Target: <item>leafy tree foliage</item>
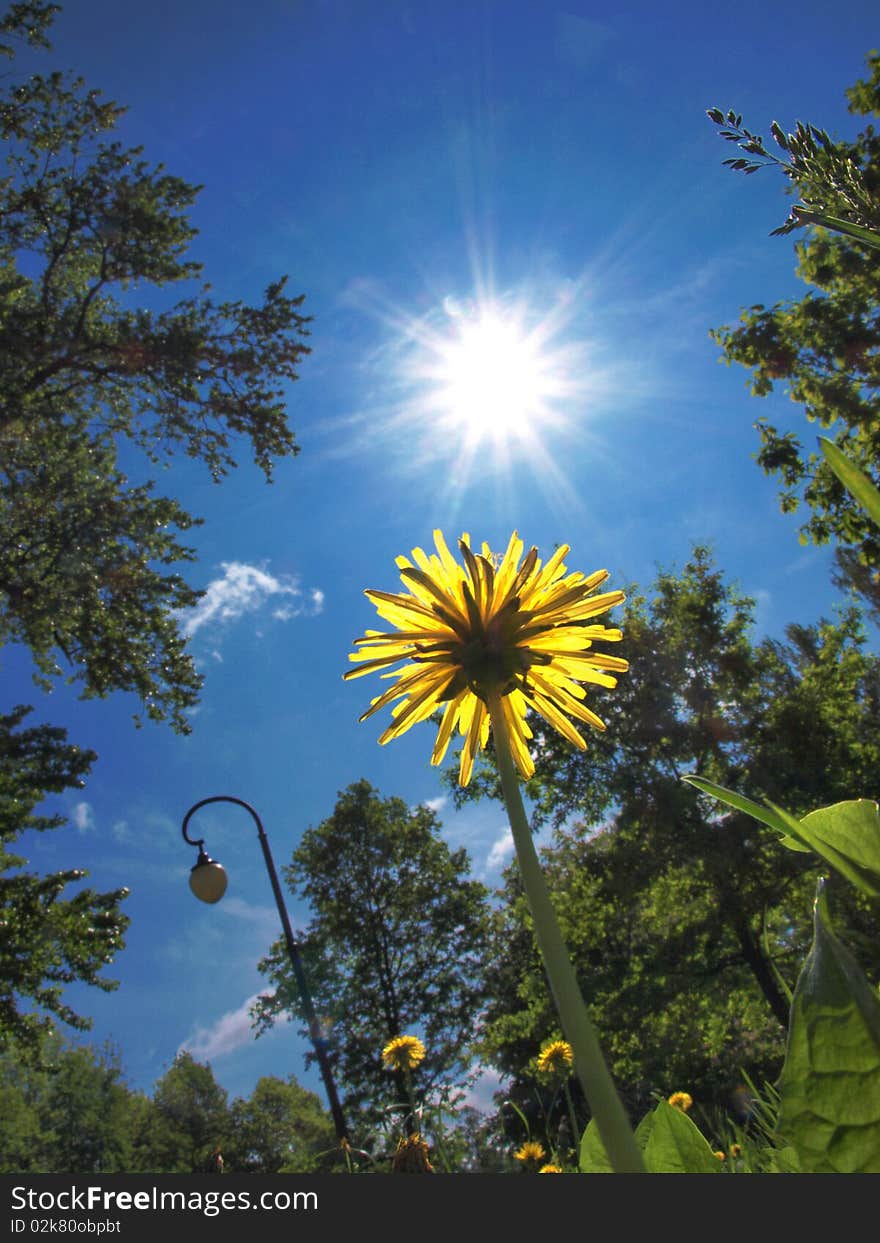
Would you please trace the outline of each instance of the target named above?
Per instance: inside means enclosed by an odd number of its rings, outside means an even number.
[[[832,431],[836,444],[874,483],[880,482],[880,455],[876,411],[880,382],[880,264],[876,250],[851,236],[818,229],[797,246],[797,275],[811,287],[803,298],[766,307],[760,303],[742,311],[738,327],[722,326],[710,334],[722,348],[726,363],[736,362],[751,370],[751,393],[765,397],[780,383],[822,433]],[[807,449],[797,431],[778,427],[762,417],[756,424],[761,441],[757,459],[763,470],[781,481],[780,501],[783,512],[792,512],[805,503],[811,514],[800,530],[802,539],[821,544],[835,538],[843,555],[839,560],[842,576],[859,586],[858,566],[870,570],[868,597],[877,603],[877,572],[880,568],[880,539],[870,520],[838,480],[820,453]],[[773,136],[789,157],[783,167],[809,204],[822,207],[851,222],[877,228],[880,223],[880,137],[869,123],[852,143],[833,142],[824,131],[800,123],[794,134],[785,135],[774,121]],[[861,116],[880,115],[880,53],[868,57],[870,76],[847,91],[850,112]],[[726,136],[737,142],[751,158],[732,161],[734,165],[749,173],[771,158],[761,139],[741,128],[741,118],[735,116]],[[776,232],[785,232],[810,218],[802,210]],[[719,125],[727,122],[717,108],[709,114]],[[847,554],[857,574],[847,573]]]
[[[650,599],[632,594],[621,622],[630,671],[598,709],[608,727],[581,753],[536,718],[536,774],[529,786],[536,821],[554,824],[556,838],[544,857],[561,922],[615,1075],[640,1118],[652,1092],[680,1088],[723,1100],[742,1068],[771,1076],[781,1063],[790,989],[810,942],[811,857],[781,849],[772,831],[699,795],[680,778],[691,771],[756,798],[764,795],[799,814],[855,795],[876,798],[880,737],[880,659],[867,653],[858,612],[850,607],[835,623],[789,627],[786,642],[750,639],[753,603],[724,582],[705,548],[697,547],[682,573],[660,572]],[[509,875],[490,957],[484,1050],[506,1073],[517,1075],[556,1028],[517,876]],[[880,975],[880,957],[871,942],[869,905],[833,882],[840,919],[855,931],[867,967]],[[463,798],[498,793],[497,775],[487,767]]]
[[[143,1121],[143,1128],[137,1139],[139,1168],[145,1171],[168,1173],[206,1173],[208,1158],[215,1147],[225,1148],[230,1125],[226,1091],[216,1082],[210,1065],[197,1062],[187,1051],[179,1052],[173,1063],[155,1086],[150,1107]]]
[[[23,1066],[13,1046],[0,1050],[0,1173],[199,1173],[211,1170],[211,1153],[219,1146],[223,1156],[223,1172],[267,1174],[302,1173],[334,1168],[335,1132],[316,1096],[291,1079],[286,1082],[270,1076],[259,1080],[250,1097],[236,1099],[230,1108],[209,1067],[182,1053],[155,1086],[152,1098],[127,1086],[115,1051],[67,1043],[55,1031],[41,1038],[40,1057]]]
[[[7,1173],[122,1173],[132,1168],[135,1123],[139,1098],[124,1084],[118,1057],[112,1051],[65,1044],[55,1033],[44,1042],[39,1066],[23,1066],[11,1050],[0,1054],[0,1171]]]
[[[67,743],[65,730],[45,725],[22,728],[28,709],[21,706],[0,717],[0,1037],[17,1042],[21,1057],[37,1055],[42,1034],[51,1029],[53,1016],[82,1031],[91,1025],[63,1000],[64,986],[74,981],[86,982],[107,991],[117,986],[99,973],[121,947],[128,920],[119,910],[127,889],[101,893],[81,888],[73,896],[62,897],[64,890],[86,878],[87,872],[73,868],[41,877],[23,870],[28,861],[11,849],[24,831],[47,832],[65,825],[65,817],[33,814],[46,795],[81,788],[96,755]]]
[[[285,874],[293,895],[309,902],[315,915],[300,939],[306,975],[318,1015],[327,1025],[331,1059],[345,1093],[345,1110],[351,1115],[375,1106],[407,1101],[404,1086],[382,1067],[381,1052],[387,1041],[400,1034],[419,1034],[428,1054],[415,1073],[418,1092],[463,1080],[483,998],[482,976],[487,940],[487,890],[468,876],[469,864],[465,850],[451,851],[439,835],[440,823],[427,806],[411,810],[398,798],[383,798],[363,779],[341,792],[331,817],[305,833]],[[276,988],[273,996],[261,999],[257,1008],[258,1026],[263,1031],[285,1012],[303,1017],[283,943],[277,943],[260,967]]]
[[[44,685],[62,674],[61,659],[87,696],[104,696],[117,689],[135,693],[150,719],[170,719],[176,729],[187,733],[186,711],[196,700],[201,681],[179,631],[175,610],[194,604],[199,595],[167,568],[194,556],[176,537],[195,521],[176,500],[156,495],[152,481],[132,484],[119,464],[121,446],[134,446],[155,466],[176,452],[203,461],[217,482],[235,465],[234,440],[249,439],[255,462],[270,479],[274,460],[298,451],[285,413],[284,386],[297,378],[308,320],[298,312],[303,298],[285,295],[285,277],[272,283],[257,307],[238,301],[214,302],[205,285],[163,310],[150,310],[141,290],[183,283],[192,290],[202,271],[185,253],[196,231],[187,217],[199,190],[109,138],[124,110],[79,81],[55,71],[12,82],[0,99],[0,131],[7,173],[0,181],[0,639],[28,646]],[[7,11],[0,32],[42,44],[56,6],[25,0]]]
[[[259,1174],[303,1173],[332,1168],[337,1155],[338,1144],[332,1122],[315,1094],[302,1087],[292,1076],[286,1081],[272,1075],[259,1079],[249,1098],[234,1100],[230,1113],[230,1136],[223,1153],[226,1171]]]

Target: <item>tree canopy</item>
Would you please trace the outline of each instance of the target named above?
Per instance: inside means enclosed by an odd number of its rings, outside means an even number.
[[[810,287],[801,299],[778,302],[770,308],[758,303],[742,311],[739,325],[716,328],[710,335],[722,347],[724,361],[740,363],[751,372],[751,393],[764,397],[781,385],[818,431],[831,435],[841,450],[875,483],[880,482],[880,442],[877,435],[876,407],[880,388],[880,252],[846,233],[811,227],[808,236],[797,244],[797,275]],[[781,481],[780,502],[783,512],[794,512],[804,504],[810,512],[801,528],[801,538],[820,544],[837,541],[843,574],[876,601],[877,580],[857,571],[880,571],[880,538],[869,518],[848,493],[814,445],[805,444],[800,428],[785,428],[761,416],[756,424],[760,439],[757,460],[764,471]],[[787,136],[775,121],[772,135],[788,157],[783,168],[806,200],[856,224],[877,226],[880,221],[880,137],[869,123],[853,142],[832,141],[824,130],[801,123]],[[747,154],[732,165],[747,173],[772,160],[761,139],[743,128],[740,118],[713,108],[710,115]],[[848,89],[849,111],[859,116],[880,116],[880,52],[867,57],[870,76]],[[801,211],[776,232],[786,232],[809,219]]]
[[[47,725],[22,727],[29,710],[22,706],[0,716],[0,1037],[16,1041],[23,1056],[37,1054],[41,1038],[58,1018],[77,1030],[91,1025],[64,1001],[64,986],[77,980],[109,991],[117,986],[100,973],[122,946],[128,921],[119,908],[128,891],[123,888],[102,894],[82,887],[72,896],[62,896],[67,886],[79,884],[88,874],[80,868],[70,868],[43,876],[24,871],[27,861],[13,849],[23,833],[53,831],[67,823],[62,815],[35,815],[35,810],[47,794],[81,788],[96,755],[67,742],[65,730]]]
[[[45,73],[7,74],[0,88],[0,649],[14,643],[30,651],[37,684],[46,690],[64,675],[88,698],[131,692],[146,717],[188,733],[187,712],[197,701],[201,680],[181,632],[178,612],[200,598],[173,567],[195,559],[178,537],[198,521],[175,499],[159,494],[150,475],[176,456],[200,460],[215,481],[223,480],[245,443],[268,480],[275,461],[298,452],[286,413],[287,390],[308,347],[302,296],[288,297],[283,276],[271,282],[259,304],[211,298],[199,264],[186,256],[196,231],[188,216],[200,190],[112,137],[125,110],[77,78],[53,69]],[[87,889],[62,900],[61,893],[86,875],[76,867],[41,878],[24,871],[27,861],[9,848],[26,830],[59,828],[64,818],[33,815],[45,795],[80,787],[96,755],[67,744],[65,732],[49,726],[21,729],[28,708],[9,705],[0,727],[0,1032],[32,1049],[50,1014],[78,1028],[87,1024],[62,999],[63,985],[78,980],[110,988],[99,972],[122,945],[121,889],[101,895]],[[58,6],[37,0],[18,0],[0,16],[0,54],[11,60],[24,44],[42,57]]]
[[[363,779],[340,793],[332,816],[305,833],[285,874],[293,896],[308,902],[314,915],[299,940],[316,1011],[327,1026],[330,1056],[345,1094],[346,1111],[354,1114],[371,1106],[401,1102],[401,1086],[382,1065],[382,1048],[395,1036],[412,1034],[421,1037],[428,1053],[416,1072],[419,1090],[463,1082],[483,998],[482,974],[487,942],[487,890],[468,876],[470,866],[465,850],[451,850],[440,836],[437,816],[424,805],[411,810],[400,798],[383,798]],[[283,943],[278,943],[260,966],[276,988],[273,996],[259,1000],[257,1013],[261,1030],[285,1013],[302,1014]]]
[[[178,454],[202,461],[216,482],[235,466],[238,442],[249,441],[255,462],[270,479],[274,461],[298,452],[286,414],[286,390],[306,352],[307,319],[298,311],[304,297],[285,294],[285,276],[270,283],[260,304],[214,300],[201,280],[201,265],[185,257],[196,231],[187,216],[200,190],[109,138],[125,110],[79,80],[56,71],[11,81],[0,99],[0,134],[7,173],[0,181],[0,643],[27,645],[44,684],[66,672],[88,697],[132,691],[148,717],[188,731],[185,710],[195,703],[201,682],[180,632],[175,611],[193,604],[200,595],[167,568],[194,557],[177,538],[197,521],[176,500],[156,494],[153,480],[131,481],[119,464],[123,446],[140,450],[147,470]],[[1,27],[6,34],[44,44],[55,6],[25,0],[8,10]],[[187,295],[157,311],[158,290],[184,285]]]

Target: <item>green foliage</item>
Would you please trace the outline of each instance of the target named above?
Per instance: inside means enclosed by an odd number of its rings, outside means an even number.
[[[440,836],[438,818],[425,806],[410,810],[400,798],[383,798],[363,779],[341,792],[332,816],[305,834],[285,875],[294,896],[310,903],[314,917],[299,940],[315,1009],[326,1026],[333,1069],[344,1090],[346,1114],[368,1110],[374,1122],[382,1105],[409,1101],[406,1085],[382,1067],[381,1050],[394,1036],[419,1033],[428,1053],[413,1075],[418,1095],[463,1076],[483,999],[482,970],[487,950],[487,890],[468,877],[469,865],[465,850],[451,851]],[[282,941],[259,966],[276,988],[273,996],[259,999],[256,1010],[261,1031],[285,1013],[303,1015]]]
[[[877,394],[880,389],[880,268],[875,250],[853,237],[819,230],[797,246],[798,274],[811,288],[800,301],[779,302],[770,309],[758,304],[742,312],[740,327],[724,326],[711,332],[727,363],[736,362],[751,370],[751,393],[765,397],[783,382],[792,400],[803,407],[807,420],[833,432],[833,444],[872,485],[880,480],[880,452],[875,432]],[[880,567],[880,538],[874,524],[841,482],[824,453],[808,452],[795,430],[776,427],[763,418],[757,422],[761,445],[756,459],[764,470],[781,481],[780,504],[785,513],[806,505],[811,514],[801,528],[801,538],[821,545],[835,539],[843,577],[876,601],[876,572]],[[791,158],[785,169],[807,201],[853,223],[877,227],[880,216],[880,138],[869,124],[852,143],[832,143],[823,132],[806,125],[787,138],[774,128],[775,141],[786,140]],[[850,111],[861,115],[880,114],[880,55],[872,53],[868,60],[871,76],[848,91]],[[781,232],[809,218],[803,210]],[[743,131],[744,146],[761,141]],[[858,570],[871,571],[867,585]]]
[[[0,1054],[0,1172],[9,1173],[120,1173],[131,1169],[137,1111],[140,1100],[124,1084],[118,1058],[111,1051],[64,1044],[57,1035],[51,1035],[42,1043],[39,1065],[21,1063],[12,1048]]]
[[[827,904],[821,886],[815,905],[815,940],[795,990],[785,1063],[780,1081],[779,1131],[797,1151],[803,1173],[880,1173],[880,999],[853,957],[831,931]]]
[[[740,148],[745,155],[723,161],[726,166],[749,175],[763,167],[775,166],[792,182],[803,201],[803,206],[794,207],[788,219],[772,235],[784,235],[807,223],[816,223],[835,228],[872,247],[880,245],[880,238],[874,231],[880,229],[880,203],[874,171],[861,166],[858,152],[848,145],[834,142],[826,131],[798,120],[793,133],[786,134],[776,120],[771,123],[770,131],[778,149],[785,154],[780,157],[766,147],[763,138],[742,125],[742,117],[730,109],[726,114],[718,107],[707,110],[707,115],[720,129],[720,137]],[[874,52],[867,59],[873,74],[871,82],[861,82],[849,92],[850,110],[864,114],[877,111],[874,91],[880,66],[880,54]]]
[[[103,893],[81,888],[73,896],[61,897],[67,887],[81,882],[88,873],[75,867],[41,877],[23,870],[27,861],[11,849],[24,831],[47,832],[65,825],[64,817],[33,814],[46,795],[80,788],[96,756],[66,742],[66,731],[46,725],[21,728],[29,709],[20,706],[0,717],[0,1038],[16,1042],[21,1056],[38,1056],[41,1036],[52,1027],[52,1016],[79,1030],[91,1025],[64,1002],[64,986],[77,980],[110,991],[117,985],[100,974],[123,945],[123,933],[129,921],[119,908],[128,891],[124,889]]]
[[[285,295],[285,277],[270,284],[260,305],[213,301],[205,286],[161,310],[148,309],[142,291],[183,283],[191,290],[202,269],[185,255],[195,231],[187,216],[199,190],[108,138],[125,110],[55,70],[10,83],[0,99],[0,133],[8,175],[0,178],[0,488],[0,641],[27,645],[43,687],[66,671],[88,697],[120,690],[135,693],[148,717],[188,733],[186,710],[196,702],[201,681],[180,634],[175,611],[194,604],[199,595],[167,567],[194,559],[177,537],[195,521],[176,500],[156,495],[152,481],[132,484],[118,464],[122,447],[141,449],[146,467],[180,453],[204,462],[216,482],[236,465],[236,440],[249,439],[256,464],[270,479],[274,460],[298,452],[286,415],[284,394],[306,352],[307,319],[298,311],[303,299]],[[42,45],[55,7],[33,1],[11,6],[0,26],[3,31]]]
[[[301,1173],[328,1170],[338,1167],[338,1144],[332,1123],[315,1094],[306,1090],[292,1077],[286,1081],[270,1076],[260,1078],[248,1099],[235,1099],[230,1110],[230,1133],[223,1152],[225,1172],[262,1174]]]
[[[685,1113],[661,1099],[652,1112],[643,1118],[636,1131],[636,1136],[648,1173],[721,1173],[721,1163],[701,1132]],[[582,1173],[608,1173],[612,1170],[594,1122],[590,1122],[584,1133],[580,1150],[580,1169]]]
[[[155,1086],[151,1107],[144,1120],[143,1132],[138,1136],[139,1168],[152,1173],[205,1173],[210,1154],[215,1147],[224,1148],[229,1132],[230,1124],[226,1091],[217,1084],[210,1065],[197,1062],[187,1051],[179,1052],[170,1068]]]

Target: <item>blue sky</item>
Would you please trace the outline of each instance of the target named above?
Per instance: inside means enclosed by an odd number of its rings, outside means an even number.
[[[742,306],[798,295],[791,239],[769,238],[788,210],[781,177],[770,169],[746,180],[720,167],[727,150],[704,109],[735,107],[756,132],[808,119],[845,138],[860,128],[843,97],[878,40],[874,3],[817,3],[738,4],[734,16],[701,3],[594,3],[319,0],[156,0],[150,6],[76,0],[56,20],[52,58],[129,108],[119,137],[203,189],[192,216],[200,232],[193,249],[218,297],[254,300],[283,272],[313,318],[310,343],[288,410],[303,452],[280,466],[270,487],[247,461],[219,488],[192,462],[174,464],[158,484],[205,521],[190,538],[200,558],[185,574],[207,597],[182,623],[207,681],[190,737],[130,722],[137,705],[123,697],[82,704],[64,687],[45,697],[32,687],[23,653],[0,653],[7,705],[23,701],[100,756],[85,790],[62,801],[71,825],[24,849],[41,870],[85,865],[96,888],[130,887],[128,945],[108,972],[122,983],[114,994],[71,988],[71,1001],[95,1020],[91,1038],[117,1045],[130,1084],[149,1091],[183,1045],[211,1066],[230,1096],[248,1095],[260,1074],[297,1075],[320,1092],[318,1076],[303,1074],[303,1044],[287,1024],[257,1041],[248,1031],[247,1003],[264,986],[255,965],[280,930],[254,826],[239,808],[207,808],[191,825],[231,873],[227,898],[211,909],[195,903],[186,886],[194,855],[179,836],[186,808],[207,795],[234,794],[258,808],[280,869],[305,830],[331,813],[339,790],[364,776],[382,793],[436,806],[450,844],[469,848],[475,874],[492,884],[510,856],[502,808],[484,804],[455,815],[429,762],[433,728],[426,724],[380,749],[381,722],[356,723],[375,690],[367,681],[342,682],[352,639],[375,622],[363,588],[398,589],[394,559],[442,528],[451,543],[463,530],[503,548],[513,528],[543,552],[569,542],[571,569],[609,568],[613,586],[651,582],[657,566],[682,565],[695,541],[710,542],[720,567],[757,600],[758,635],[831,611],[830,553],[799,545],[796,518],[779,515],[774,484],[753,463],[758,415],[800,429],[802,414],[782,393],[762,402],[748,395],[745,372],[720,366],[709,328],[735,321]],[[483,330],[484,351],[515,340],[492,425],[449,354]],[[290,906],[295,926],[307,923],[308,910]]]

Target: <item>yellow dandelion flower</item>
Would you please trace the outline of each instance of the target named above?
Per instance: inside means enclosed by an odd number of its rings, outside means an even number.
[[[538,1173],[540,1174],[563,1173],[562,1169],[558,1166],[552,1163],[547,1163],[541,1167]]]
[[[385,1045],[382,1051],[382,1060],[388,1070],[409,1071],[415,1068],[426,1056],[426,1051],[424,1045],[416,1036],[397,1036]]]
[[[347,679],[378,671],[394,685],[373,700],[361,721],[391,704],[392,723],[378,739],[383,745],[442,708],[443,714],[430,763],[441,764],[455,730],[464,738],[459,774],[460,785],[468,785],[477,751],[489,740],[489,696],[498,696],[509,733],[516,767],[526,780],[535,770],[526,743],[532,735],[526,720],[527,709],[534,709],[575,746],[585,750],[586,743],[569,717],[603,731],[604,723],[585,704],[584,682],[614,688],[617,674],[627,671],[627,661],[594,650],[595,642],[619,642],[622,633],[591,621],[626,599],[621,591],[593,594],[608,579],[608,571],[568,574],[563,562],[570,548],[563,544],[543,565],[534,546],[523,558],[524,543],[514,531],[503,556],[497,558],[484,542],[481,553],[473,554],[467,533],[458,542],[464,565],[452,558],[440,530],[433,531],[436,554],[427,555],[420,547],[396,559],[406,594],[366,590],[380,617],[398,629],[393,634],[370,630],[355,642],[358,648],[349,658],[360,666],[343,675]]]
[[[574,1056],[572,1047],[567,1041],[557,1040],[545,1045],[538,1056],[537,1061],[537,1068],[540,1073],[546,1075],[566,1075],[570,1073],[574,1064]]]
[[[519,1161],[525,1163],[535,1163],[543,1161],[547,1155],[543,1147],[539,1142],[531,1141],[526,1141],[514,1154],[514,1158]]]
[[[730,1153],[731,1157],[735,1158],[739,1158],[742,1154],[742,1150],[741,1146],[737,1143],[733,1143],[730,1149]]]
[[[726,1155],[723,1151],[719,1150],[714,1152],[714,1156],[720,1161],[726,1160]]]
[[[693,1104],[693,1100],[690,1094],[682,1091],[678,1091],[671,1094],[668,1098],[668,1104],[684,1113],[688,1112],[691,1108]]]

